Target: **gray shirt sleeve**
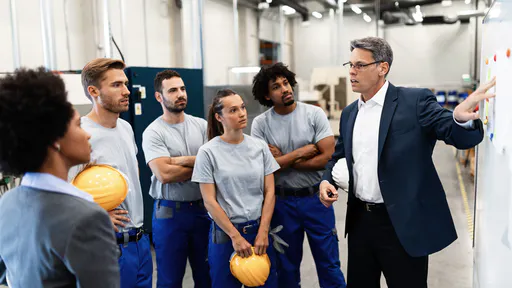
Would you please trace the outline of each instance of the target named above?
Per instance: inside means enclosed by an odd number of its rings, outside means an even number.
[[[169,152],[163,140],[155,131],[151,129],[147,129],[143,134],[142,146],[146,163],[146,164],[155,159],[161,157],[170,157]]]
[[[315,112],[313,116],[315,131],[314,142],[315,144],[326,137],[333,136],[333,133],[328,119],[326,114],[320,109],[315,109]]]
[[[208,183],[215,184],[213,173],[213,165],[211,160],[208,154],[204,149],[200,149],[196,157],[192,176],[191,181],[199,183]]]
[[[264,166],[265,176],[271,174],[280,169],[280,167],[278,163],[273,156],[268,146],[264,142],[263,152]]]
[[[204,123],[203,125],[204,129],[204,133],[203,133],[204,135],[203,144],[208,142],[208,124],[205,120],[203,123]]]
[[[92,209],[90,214],[85,217],[76,225],[74,230],[71,235],[66,249],[64,262],[69,271],[75,275],[78,287],[95,287],[104,288],[120,287],[120,274],[118,264],[119,252],[115,239],[113,227],[109,217],[105,211],[97,209]]]
[[[251,136],[255,137],[264,141],[265,141],[265,139],[264,134],[262,129],[262,125],[260,125],[260,118],[255,118],[251,126]]]

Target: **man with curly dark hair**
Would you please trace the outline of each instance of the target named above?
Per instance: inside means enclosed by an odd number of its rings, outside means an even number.
[[[273,228],[282,224],[283,228],[279,235],[290,245],[283,254],[278,254],[278,269],[279,287],[300,287],[300,265],[302,257],[304,234],[306,232],[317,270],[320,287],[337,288],[346,286],[344,276],[340,267],[338,240],[333,207],[326,208],[319,200],[318,189],[324,169],[334,150],[334,138],[325,112],[319,107],[295,101],[293,88],[296,84],[295,75],[282,62],[269,66],[263,67],[253,80],[253,96],[263,105],[271,108],[255,118],[252,124],[251,134],[265,141],[281,168],[275,175],[276,204],[272,222]]]
[[[89,142],[90,135],[80,127],[80,117],[67,100],[67,93],[62,79],[43,68],[34,70],[20,69],[0,80],[0,154],[0,171],[7,174],[23,176],[20,186],[6,193],[0,200],[0,276],[0,283],[9,283],[11,287],[119,287],[118,253],[110,220],[107,213],[93,201],[92,196],[76,188],[67,182],[69,170],[72,166],[89,162],[91,150]]]
[[[126,121],[119,118],[121,112],[129,111],[129,99],[128,80],[124,72],[125,65],[123,61],[106,58],[97,58],[86,64],[81,73],[84,92],[93,104],[92,111],[81,119],[83,128],[91,134],[91,143],[93,150],[91,157],[92,162],[109,165],[117,169],[127,176],[129,187],[128,195],[119,207],[109,212],[116,233],[116,237],[121,253],[119,260],[121,276],[121,287],[152,287],[153,262],[151,254],[149,236],[142,231],[143,221],[143,201],[136,155],[138,151],[135,141],[132,126]]]

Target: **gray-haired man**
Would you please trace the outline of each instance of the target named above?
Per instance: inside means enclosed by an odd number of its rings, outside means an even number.
[[[383,272],[389,288],[404,287],[427,287],[428,255],[443,249],[457,238],[455,229],[443,188],[432,161],[432,153],[437,140],[441,140],[460,149],[466,149],[478,144],[483,138],[482,124],[474,110],[479,101],[494,96],[485,93],[495,82],[484,85],[455,108],[453,113],[441,107],[429,89],[417,89],[396,87],[386,80],[393,58],[391,47],[382,38],[371,37],[352,41],[350,62],[345,63],[349,69],[353,92],[361,93],[360,99],[346,107],[341,115],[340,134],[335,151],[327,166],[320,187],[320,200],[328,207],[338,198],[332,175],[332,168],[340,158],[346,158],[349,174],[349,197],[347,206],[346,229],[348,236],[348,288],[367,288],[380,287],[380,277]]]

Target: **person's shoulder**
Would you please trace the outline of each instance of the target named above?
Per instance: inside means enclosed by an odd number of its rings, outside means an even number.
[[[325,111],[319,106],[314,105],[306,103],[301,102],[297,102],[297,107],[300,111],[301,110],[305,111],[306,114],[311,115],[321,115],[327,117],[327,115]]]
[[[251,124],[251,131],[261,131],[263,130],[265,126],[267,126],[271,125],[272,118],[271,116],[274,109],[275,108],[271,107],[254,118]]]
[[[121,118],[118,118],[117,123],[117,127],[120,127],[118,128],[124,132],[122,133],[127,133],[131,135],[132,136],[134,136],[134,133],[131,124],[125,120]]]
[[[78,205],[77,206],[81,208],[82,212],[80,219],[81,217],[81,219],[86,221],[91,219],[92,218],[103,218],[108,217],[108,213],[100,206],[97,203],[86,200],[81,198],[75,197],[75,201],[76,201]]]
[[[396,90],[399,97],[404,96],[408,99],[422,97],[430,95],[434,95],[432,91],[426,88],[410,87],[397,86],[393,86]]]
[[[208,122],[204,119],[203,118],[188,114],[185,114],[185,118],[186,120],[194,122],[204,124]]]
[[[257,116],[253,119],[253,122],[259,122],[263,121],[270,116],[272,112],[274,109],[275,108],[271,107]]]
[[[347,118],[351,111],[355,110],[353,109],[358,109],[358,104],[359,100],[355,100],[350,104],[346,106],[346,107],[342,109],[341,114],[341,118],[343,119],[347,119],[345,118],[346,116]]]
[[[219,136],[216,136],[201,146],[198,153],[198,155],[200,151],[208,153],[215,149],[219,144]]]
[[[320,111],[323,112],[323,110],[321,107],[307,103],[302,102],[298,101],[297,102],[297,108],[300,110],[311,111],[316,112]]]
[[[268,144],[263,140],[259,138],[246,134],[244,134],[244,137],[246,137],[248,144],[253,147],[268,147]]]
[[[76,197],[74,197],[73,202],[73,212],[74,224],[69,228],[73,227],[74,231],[70,231],[72,234],[81,233],[85,231],[90,231],[98,229],[103,229],[111,225],[110,218],[107,212],[95,202],[91,202],[87,200]]]
[[[143,135],[146,134],[154,132],[157,132],[162,130],[161,126],[162,126],[161,120],[161,116],[160,116],[157,118],[149,124],[143,132]]]
[[[12,189],[6,192],[5,193],[5,194],[0,197],[0,213],[7,210],[3,208],[3,207],[7,208],[15,206],[17,201],[17,197],[20,197],[20,193],[22,193],[24,189],[25,191],[25,186],[19,186],[17,187]]]
[[[207,127],[207,122],[205,119],[191,115],[187,114],[185,114],[185,121],[187,121],[202,128]]]
[[[117,122],[117,126],[118,125],[123,128],[126,129],[130,129],[130,130],[132,129],[131,124],[127,121],[121,118],[118,118]]]
[[[343,110],[351,111],[352,109],[357,108],[357,107],[359,100],[360,99],[357,99],[351,103],[344,108]]]
[[[99,128],[97,123],[96,123],[91,119],[86,116],[83,116],[79,119],[81,119],[81,128],[85,129],[86,131],[90,131],[96,128]]]

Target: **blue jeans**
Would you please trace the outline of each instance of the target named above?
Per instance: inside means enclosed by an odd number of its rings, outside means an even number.
[[[228,240],[218,244],[213,243],[212,235],[215,229],[222,229],[214,223],[212,223],[209,240],[208,258],[210,265],[210,273],[212,281],[212,288],[239,288],[243,286],[232,274],[230,270],[230,265],[229,261],[234,251],[231,240],[228,237]],[[265,285],[259,287],[272,288],[282,287],[278,286],[275,253],[272,243],[271,237],[269,235],[269,246],[267,249],[267,254],[271,262],[270,273]],[[248,221],[250,222],[239,224],[241,228],[247,225],[256,225],[245,234],[242,230],[240,233],[248,242],[254,246],[254,242],[257,235],[257,228],[259,227],[256,221]]]
[[[181,288],[188,258],[190,264],[195,285],[196,288],[210,288],[211,284],[208,261],[208,238],[211,221],[204,206],[200,201],[188,202],[178,202],[166,200],[155,200],[152,224],[153,238],[153,242],[156,254],[157,272],[157,288]]]
[[[341,270],[339,257],[338,238],[335,223],[335,218],[333,206],[326,208],[319,200],[318,194],[302,197],[288,196],[282,197],[277,195],[276,200],[275,209],[272,220],[272,228],[282,224],[284,229],[277,234],[286,242],[290,245],[284,248],[285,254],[276,253],[277,258],[279,281],[279,287],[294,288],[300,287],[300,268],[303,252],[304,233],[306,232],[311,251],[315,262],[320,287],[327,288],[345,288],[346,284],[344,276]]]
[[[121,255],[119,259],[119,263],[121,279],[121,288],[151,288],[152,286],[153,265],[149,238],[145,233],[140,240],[136,242],[129,242],[126,244],[119,244]],[[136,235],[136,230],[133,229],[128,232],[129,235]],[[116,233],[116,238],[120,238],[123,239],[123,233]]]

